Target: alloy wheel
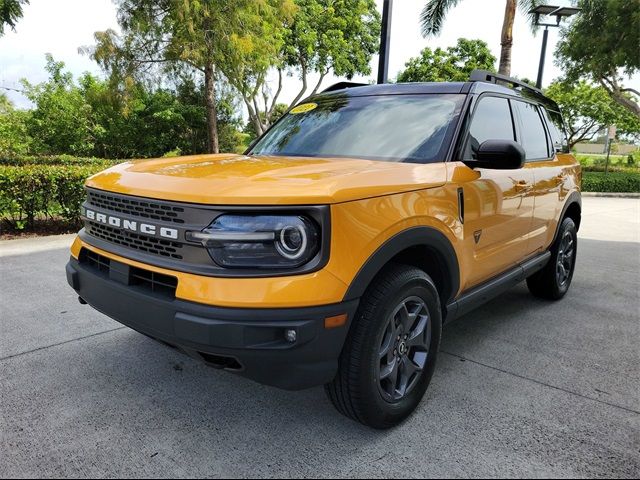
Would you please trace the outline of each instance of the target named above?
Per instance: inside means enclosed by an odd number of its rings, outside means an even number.
[[[408,395],[416,385],[426,365],[431,339],[431,324],[428,309],[425,302],[420,297],[412,296],[401,301],[393,311],[389,318],[383,334],[379,350],[378,381],[379,390],[385,400],[392,402],[398,402]]]
[[[571,275],[573,266],[575,249],[574,246],[574,241],[571,232],[567,231],[564,234],[561,240],[558,252],[556,266],[556,275],[559,286],[563,287],[568,281]]]

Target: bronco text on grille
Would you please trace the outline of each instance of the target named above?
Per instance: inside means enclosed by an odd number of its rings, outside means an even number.
[[[218,275],[222,273],[222,268],[213,263],[208,251],[201,243],[187,240],[186,231],[200,231],[209,225],[222,211],[210,205],[190,204],[125,195],[88,188],[86,200],[82,206],[81,215],[85,227],[80,237],[95,247],[135,260],[165,268],[207,275]]]
[[[82,205],[81,212],[87,234],[110,244],[119,246],[145,254],[180,260],[184,258],[184,247],[190,247],[184,244],[184,235],[181,231],[186,222],[183,217],[185,213],[185,207],[172,205],[168,202],[150,201],[143,198],[120,195],[88,189],[86,202]]]

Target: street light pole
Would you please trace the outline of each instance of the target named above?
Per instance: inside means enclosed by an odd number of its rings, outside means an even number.
[[[549,30],[549,27],[560,27],[562,20],[571,16],[575,15],[581,11],[581,9],[573,7],[561,7],[549,5],[539,5],[528,13],[535,15],[535,26],[545,26],[543,34],[543,40],[536,85],[538,89],[542,89],[542,84],[547,46]],[[548,17],[556,16],[556,23],[540,23],[540,16]]]
[[[542,83],[546,53],[548,38],[549,31],[546,25],[543,35],[543,39],[540,59],[537,78],[536,84],[536,88],[541,89],[542,87]]]
[[[379,59],[377,84],[387,83],[388,79],[388,68],[389,58],[390,40],[391,28],[392,14],[393,0],[384,0],[383,9],[381,35],[380,44]]]

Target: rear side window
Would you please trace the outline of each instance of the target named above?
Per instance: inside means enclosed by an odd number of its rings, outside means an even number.
[[[515,140],[513,122],[508,100],[500,97],[486,97],[481,97],[473,115],[469,129],[469,135],[465,147],[463,158],[467,160],[473,159],[478,149],[482,143],[488,140]]]
[[[568,140],[565,131],[561,113],[547,110],[543,108],[542,111],[547,123],[552,142],[555,152],[560,153],[566,153],[569,151],[568,144]]]
[[[519,117],[521,126],[521,132],[519,141],[526,153],[526,160],[533,160],[550,158],[549,147],[545,129],[537,107],[532,104],[519,101],[512,101],[512,104]]]

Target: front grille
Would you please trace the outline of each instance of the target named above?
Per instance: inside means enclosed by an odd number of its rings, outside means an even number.
[[[143,287],[154,293],[175,298],[175,294],[177,286],[177,278],[155,272],[142,269],[135,267],[131,267],[131,272],[130,276],[131,284]]]
[[[115,228],[95,222],[87,221],[85,227],[89,234],[100,239],[137,250],[153,254],[176,259],[181,259],[184,257],[179,252],[183,248],[183,244],[167,240],[147,236]]]
[[[91,268],[100,272],[108,274],[110,270],[110,259],[94,252],[90,250],[83,248],[80,255],[80,262],[85,264]]]
[[[187,231],[200,231],[205,228],[218,216],[225,212],[219,208],[204,204],[181,203],[160,199],[150,199],[88,188],[86,201],[82,204],[82,217],[85,227],[80,233],[80,238],[91,246],[116,255],[170,270],[209,275],[221,274],[222,269],[213,262],[208,250],[201,243],[186,241]],[[135,208],[150,209],[165,212],[159,219],[150,217],[156,213],[141,212]],[[176,213],[177,217],[167,217]]]
[[[128,275],[126,278],[127,285],[134,286],[156,294],[174,299],[177,286],[177,278],[167,275],[131,266],[125,265],[128,269]],[[90,250],[83,248],[80,253],[79,258],[79,262],[88,268],[104,276],[109,276],[111,268],[111,259]]]
[[[110,194],[89,190],[88,193],[88,201],[93,205],[99,208],[127,215],[160,221],[181,224],[185,223],[180,214],[184,213],[184,208],[168,204],[160,203],[138,198],[110,195]]]

